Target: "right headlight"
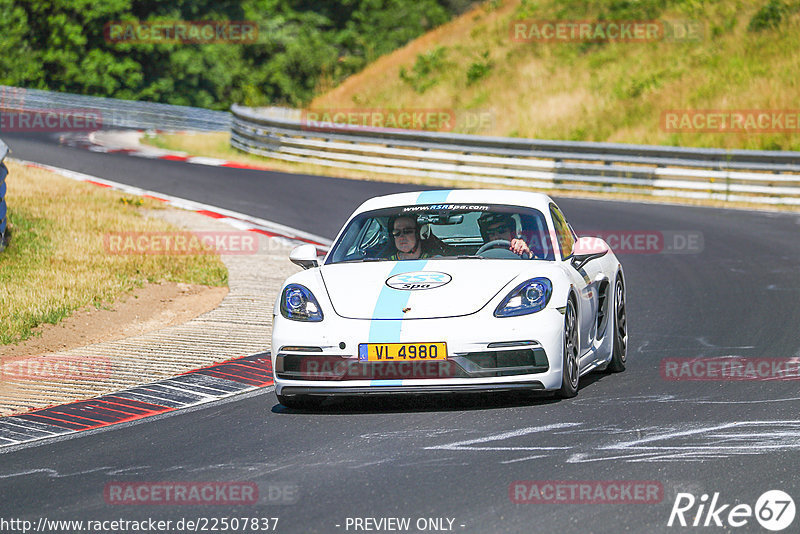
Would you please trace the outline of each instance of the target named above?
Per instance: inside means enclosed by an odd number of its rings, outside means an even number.
[[[545,308],[552,294],[552,282],[547,278],[539,277],[527,281],[519,285],[507,295],[497,307],[494,313],[494,317],[503,317],[518,316],[537,312]]]
[[[323,315],[320,307],[316,299],[310,290],[304,286],[299,284],[288,284],[284,289],[281,296],[280,307],[282,316],[291,320],[313,322],[318,322],[323,320]]]

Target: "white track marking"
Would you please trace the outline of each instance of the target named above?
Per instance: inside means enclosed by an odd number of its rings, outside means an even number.
[[[534,456],[529,456],[521,458],[510,460],[502,461],[498,463],[502,464],[508,464],[535,459],[547,457],[547,455],[532,455]]]
[[[543,458],[558,458],[557,452],[565,451],[565,463],[586,463],[619,460],[630,462],[694,462],[713,459],[721,459],[744,455],[753,455],[800,450],[800,420],[765,420],[732,422],[698,425],[689,424],[672,429],[657,427],[625,430],[620,428],[612,431],[604,427],[589,427],[579,423],[561,423],[524,428],[478,438],[425,447],[425,450],[500,452],[523,451],[534,453],[523,457],[497,460],[502,465]],[[527,446],[503,446],[502,441],[540,433],[551,435],[558,430],[571,434],[592,432],[612,437],[624,433],[638,435],[633,439],[622,439],[615,442],[593,445],[589,451],[580,451],[580,447],[574,445],[560,446],[533,445]]]
[[[473,445],[512,438],[539,432],[544,432],[564,428],[570,428],[581,425],[581,423],[557,423],[535,427],[529,427],[499,434],[442,445],[425,447],[425,450],[477,450],[481,451],[500,450],[566,450],[571,447],[474,447]]]

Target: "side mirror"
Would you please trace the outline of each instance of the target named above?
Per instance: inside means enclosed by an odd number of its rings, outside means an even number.
[[[594,259],[602,257],[608,253],[610,249],[606,242],[602,239],[598,237],[585,236],[578,239],[573,246],[573,253],[571,257],[572,264],[576,270],[580,270],[585,264]]]
[[[301,245],[293,249],[290,253],[289,257],[290,261],[304,269],[308,269],[320,266],[319,265],[316,248],[314,245],[308,244]]]

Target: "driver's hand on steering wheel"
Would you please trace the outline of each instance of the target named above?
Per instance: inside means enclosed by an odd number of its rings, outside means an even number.
[[[509,250],[510,250],[520,256],[527,254],[528,258],[532,258],[533,255],[524,240],[516,238],[511,240]]]

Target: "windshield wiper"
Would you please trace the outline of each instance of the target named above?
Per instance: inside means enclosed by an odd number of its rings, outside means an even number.
[[[386,261],[385,259],[381,258],[356,258],[358,259],[341,260],[343,261],[335,262],[336,263],[342,263],[369,262]]]

